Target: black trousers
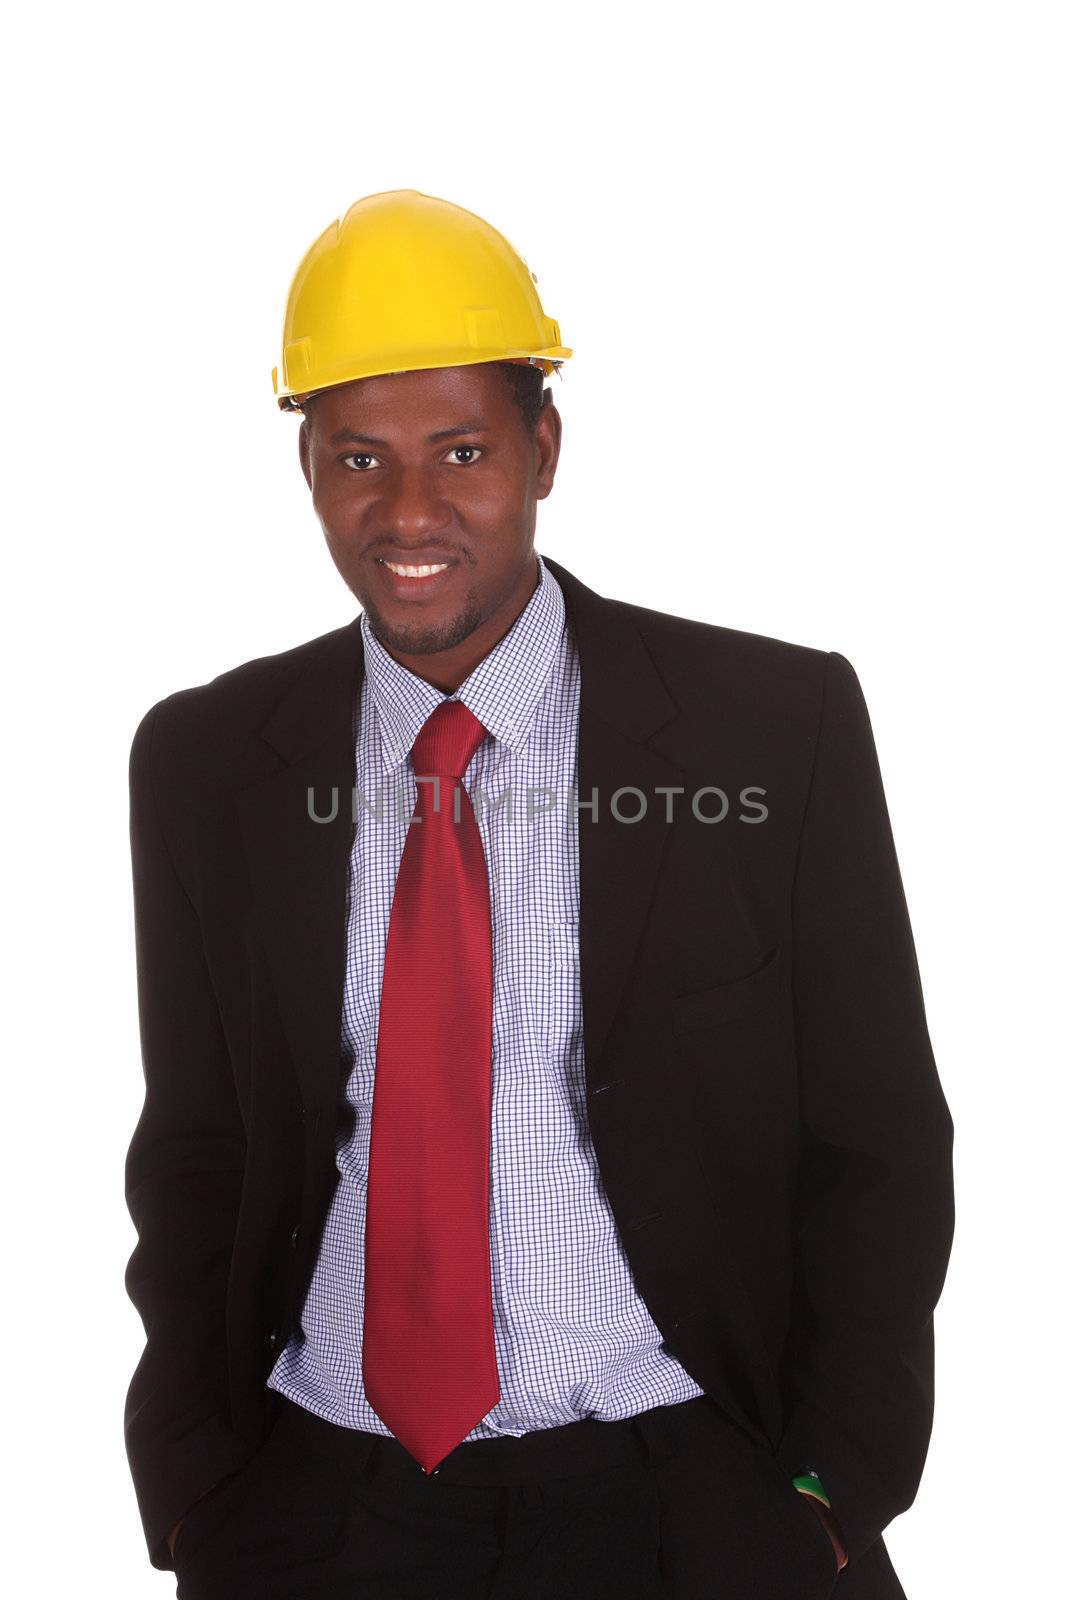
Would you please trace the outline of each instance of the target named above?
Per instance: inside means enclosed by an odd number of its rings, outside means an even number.
[[[831,1545],[814,1511],[793,1488],[773,1457],[702,1397],[614,1423],[589,1420],[520,1436],[462,1443],[428,1476],[395,1439],[337,1427],[282,1397],[277,1422],[256,1456],[191,1507],[181,1527],[174,1552],[178,1600],[668,1600],[821,1600],[850,1588],[847,1575],[838,1580]]]

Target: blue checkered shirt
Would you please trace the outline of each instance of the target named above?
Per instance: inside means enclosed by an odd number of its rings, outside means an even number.
[[[577,813],[566,802],[575,785],[580,673],[561,588],[537,553],[539,584],[519,618],[451,697],[403,667],[383,647],[361,614],[366,669],[354,715],[356,783],[361,805],[349,867],[346,977],[341,1046],[347,1071],[346,1102],[334,1145],[339,1176],[299,1323],[267,1379],[269,1386],[330,1422],[387,1436],[390,1432],[364,1396],[361,1371],[366,1196],[378,1012],[390,907],[417,786],[409,754],[424,721],[444,698],[459,698],[489,731],[465,772],[490,871],[494,973],[489,1227],[492,1297],[501,1400],[466,1436],[471,1440],[561,1426],[583,1418],[618,1419],[696,1396],[703,1391],[669,1354],[636,1288],[604,1193],[587,1123],[578,942],[579,899]]]

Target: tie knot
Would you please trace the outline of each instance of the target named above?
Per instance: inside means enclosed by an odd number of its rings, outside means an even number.
[[[411,754],[414,771],[417,776],[440,775],[462,779],[473,754],[486,735],[487,729],[460,700],[447,700],[440,703],[427,719],[413,743]]]

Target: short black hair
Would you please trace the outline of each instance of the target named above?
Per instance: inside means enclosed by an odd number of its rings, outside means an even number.
[[[533,437],[544,402],[544,372],[537,363],[503,361],[496,364],[501,367],[509,383],[529,435]]]
[[[544,403],[544,371],[537,363],[504,360],[493,363],[502,370],[508,382],[529,436],[533,438]],[[299,408],[309,420],[317,392],[311,392],[301,403]]]

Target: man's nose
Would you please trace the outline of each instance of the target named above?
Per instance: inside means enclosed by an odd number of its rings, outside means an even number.
[[[380,508],[383,525],[392,534],[401,538],[424,538],[427,533],[437,532],[448,526],[452,519],[452,508],[442,494],[432,472],[415,469],[397,469],[392,472]]]

